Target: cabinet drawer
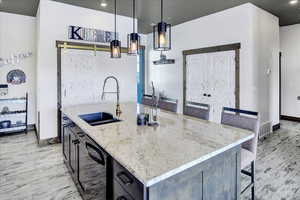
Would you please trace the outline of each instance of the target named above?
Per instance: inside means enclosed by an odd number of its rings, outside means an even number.
[[[123,167],[115,161],[113,163],[113,170],[114,178],[126,191],[127,192],[136,199],[141,200],[139,199],[143,199],[143,185],[130,173]]]
[[[113,200],[134,200],[121,186],[117,181],[114,181],[114,191]]]
[[[83,132],[76,124],[72,124],[70,127],[71,130],[74,134],[83,133]]]

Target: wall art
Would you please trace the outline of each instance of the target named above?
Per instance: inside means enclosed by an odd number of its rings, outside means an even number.
[[[6,65],[13,65],[19,63],[20,63],[20,61],[30,57],[34,54],[31,52],[22,52],[24,53],[12,54],[11,54],[10,58],[0,58],[0,67],[2,67]]]
[[[68,38],[74,40],[78,40],[103,43],[108,43],[115,39],[114,37],[114,32],[106,31],[95,29],[87,28],[76,26],[69,26],[68,31]],[[119,35],[117,32],[117,37],[116,39],[118,39]]]
[[[13,84],[14,85],[18,85],[26,82],[26,77],[25,73],[21,70],[14,70],[10,71],[7,75],[7,83]]]

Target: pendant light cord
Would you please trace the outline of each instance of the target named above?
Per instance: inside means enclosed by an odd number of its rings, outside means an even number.
[[[133,0],[133,33],[135,33],[135,12],[136,4],[135,0]]]
[[[117,7],[116,0],[115,1],[115,35],[114,33],[115,37],[115,40],[117,40],[117,31],[116,29],[117,25],[116,27],[117,19],[116,21],[117,13]]]
[[[163,0],[161,0],[161,22],[163,22]]]

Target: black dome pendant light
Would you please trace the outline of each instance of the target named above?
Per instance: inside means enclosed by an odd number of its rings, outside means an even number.
[[[111,58],[121,58],[121,41],[117,40],[117,32],[116,28],[117,20],[116,22],[117,14],[117,7],[116,0],[114,1],[115,5],[115,14],[114,12],[115,18],[115,26],[114,39],[115,40],[111,41],[110,46],[111,54]]]
[[[163,21],[163,0],[161,0],[161,22],[157,24],[157,25],[153,27],[153,40],[154,50],[163,51],[167,51],[171,49],[171,24],[167,24],[167,23]]]
[[[129,55],[137,55],[139,54],[140,44],[140,38],[139,34],[135,32],[135,9],[136,5],[135,4],[136,0],[133,0],[133,32],[130,34],[128,34],[127,42],[128,54]]]

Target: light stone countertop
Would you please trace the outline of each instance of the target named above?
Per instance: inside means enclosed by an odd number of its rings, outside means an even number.
[[[66,115],[125,168],[129,171],[147,187],[159,182],[198,164],[204,161],[236,146],[254,137],[254,133],[249,131],[219,124],[198,119],[179,114],[176,114],[164,111],[159,111],[159,121],[160,125],[157,127],[141,126],[137,126],[136,112],[144,107],[135,103],[121,103],[122,114],[120,118],[122,121],[120,122],[92,127],[78,117],[79,115],[100,112],[107,112],[115,115],[115,104],[111,103],[72,106],[63,109],[62,112]]]

